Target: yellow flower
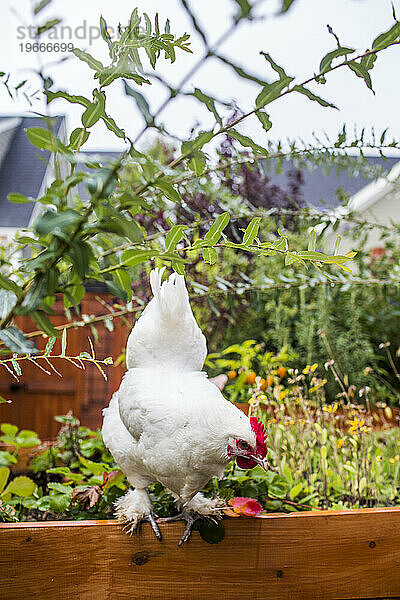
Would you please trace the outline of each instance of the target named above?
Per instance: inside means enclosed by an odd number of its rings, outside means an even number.
[[[383,457],[379,455],[377,455],[376,458],[377,461],[382,461],[383,459]]]
[[[335,402],[335,403],[331,405],[327,405],[323,406],[323,411],[330,413],[334,413],[336,412],[338,407],[338,403]]]
[[[399,455],[397,455],[393,458],[391,458],[390,457],[389,462],[393,464],[399,461],[399,457],[400,459]]]
[[[366,428],[364,419],[360,419],[356,416],[353,420],[349,420],[350,428],[349,427],[349,432],[350,434],[359,435],[361,431],[362,432],[367,432],[371,430],[367,426]]]
[[[344,440],[341,438],[338,439],[336,444],[337,448],[342,448],[344,444]]]
[[[317,369],[318,365],[318,363],[315,363],[311,365],[308,365],[304,368],[302,372],[306,375],[312,373]]]

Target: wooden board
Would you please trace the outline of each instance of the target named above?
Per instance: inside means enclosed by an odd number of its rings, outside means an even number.
[[[219,545],[208,545],[195,532],[187,544],[179,548],[177,543],[183,530],[182,522],[162,525],[163,541],[159,543],[146,523],[140,535],[127,536],[115,521],[102,521],[0,524],[0,600],[40,600],[44,599],[115,600],[320,600],[366,598],[394,598],[400,596],[400,508],[394,509],[368,509],[348,511],[323,511],[299,514],[275,514],[257,518],[225,519],[226,537]]]

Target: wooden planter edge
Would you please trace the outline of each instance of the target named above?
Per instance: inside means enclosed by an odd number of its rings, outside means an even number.
[[[254,518],[225,519],[226,536],[221,543],[212,545],[205,543],[196,531],[187,544],[178,549],[177,543],[183,530],[183,523],[162,524],[163,542],[157,542],[148,524],[144,525],[139,535],[127,536],[116,521],[58,521],[0,524],[0,578],[2,582],[0,596],[10,600],[25,600],[28,588],[30,598],[56,598],[62,600],[71,598],[105,600],[133,597],[137,600],[153,598],[167,600],[200,599],[259,600],[302,599],[325,600],[359,598],[400,598],[400,507],[281,514],[273,513]]]

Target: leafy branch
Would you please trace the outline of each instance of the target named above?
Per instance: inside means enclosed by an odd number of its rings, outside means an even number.
[[[110,357],[100,360],[96,358],[95,351],[90,338],[88,338],[90,346],[91,353],[85,352],[80,352],[78,356],[66,354],[67,344],[67,327],[64,326],[61,341],[61,352],[57,354],[52,353],[57,337],[50,337],[43,352],[44,353],[33,356],[29,353],[20,355],[15,352],[11,358],[0,359],[0,367],[4,367],[18,382],[22,374],[21,363],[28,361],[33,364],[48,375],[54,373],[61,377],[61,373],[55,368],[51,361],[55,359],[62,359],[70,363],[80,369],[85,369],[85,364],[94,364],[106,381],[107,377],[101,365],[112,365],[114,360]],[[44,362],[51,370],[44,367],[39,361]],[[30,337],[35,337],[35,334]]]

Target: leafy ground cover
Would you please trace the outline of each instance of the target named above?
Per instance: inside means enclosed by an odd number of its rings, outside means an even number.
[[[255,414],[267,424],[270,470],[266,473],[259,466],[247,472],[230,463],[222,480],[212,479],[205,489],[205,493],[226,500],[226,514],[233,516],[240,514],[254,515],[264,511],[294,511],[384,506],[400,504],[400,428],[395,426],[398,419],[395,409],[383,404],[375,410],[368,410],[368,388],[359,391],[363,404],[357,404],[354,390],[343,389],[334,404],[326,404],[324,388],[327,379],[320,374],[321,368],[315,363],[300,369],[286,368],[288,355],[284,350],[278,355],[266,354],[254,341],[250,340],[241,345],[232,346],[219,355],[209,355],[208,366],[227,370],[230,380],[225,390],[226,396],[251,414]],[[84,427],[71,415],[55,417],[61,426],[56,442],[36,451],[30,465],[30,473],[19,474],[14,470],[26,448],[40,448],[40,441],[33,431],[19,431],[15,425],[1,424],[0,477],[0,519],[6,521],[111,518],[113,511],[113,503],[127,488],[127,482],[103,444],[101,433]],[[173,515],[176,510],[172,498],[159,483],[150,486],[156,513],[161,517]],[[335,364],[326,364],[321,371],[335,368]],[[252,367],[257,363],[257,373]]]

